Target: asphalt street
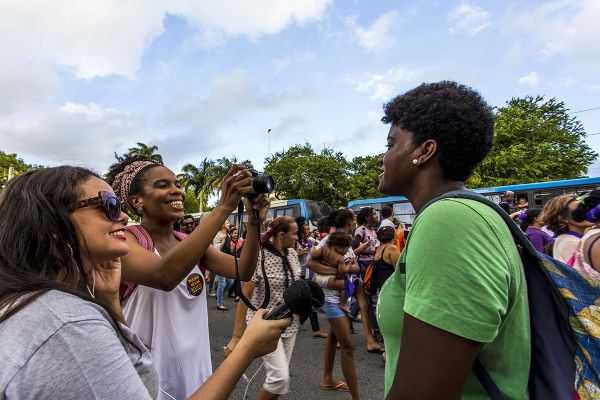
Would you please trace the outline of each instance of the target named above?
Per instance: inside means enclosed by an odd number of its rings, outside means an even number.
[[[320,388],[323,369],[323,353],[325,345],[325,339],[313,338],[310,322],[306,321],[298,334],[290,367],[291,378],[290,393],[279,398],[290,399],[351,399],[350,393],[346,392],[327,391]],[[354,326],[357,333],[351,336],[355,347],[355,360],[362,399],[383,399],[383,385],[384,363],[380,355],[366,352],[366,343],[361,324],[355,321]],[[233,328],[236,303],[230,298],[225,298],[225,304],[229,311],[220,311],[216,309],[216,302],[214,297],[210,297],[208,301],[209,307],[209,321],[211,352],[213,369],[217,368],[223,359],[223,349],[230,339]],[[249,384],[242,377],[229,399],[241,400],[248,385],[246,399],[255,399],[265,379],[264,369],[261,369]],[[245,373],[250,379],[260,366],[263,360],[259,359],[254,361]],[[334,372],[334,377],[340,380],[344,380],[339,363],[339,351],[337,351]],[[319,315],[320,328],[327,331],[328,325],[323,316]]]

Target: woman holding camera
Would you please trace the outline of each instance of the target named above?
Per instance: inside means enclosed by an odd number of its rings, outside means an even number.
[[[233,212],[244,195],[252,192],[252,174],[241,166],[234,165],[224,178],[220,200],[216,207],[187,238],[172,230],[172,222],[182,217],[185,194],[174,172],[161,165],[139,157],[130,157],[112,166],[107,177],[120,200],[141,217],[141,225],[128,227],[125,234],[131,250],[122,259],[123,278],[136,284],[122,303],[125,320],[149,347],[156,362],[161,388],[171,396],[179,399],[186,398],[212,374],[207,313],[206,284],[202,273],[198,267],[199,263],[218,276],[235,277],[234,257],[219,251],[210,244],[228,216]],[[244,198],[250,217],[249,230],[244,253],[239,261],[240,278],[245,281],[252,277],[258,257],[259,247],[257,225],[264,220],[269,203],[267,196],[255,196],[253,203]],[[254,210],[258,211],[256,220]]]
[[[150,353],[138,336],[123,323],[119,299],[119,284],[121,280],[121,258],[128,253],[129,247],[124,227],[128,219],[110,186],[96,174],[84,168],[64,166],[31,171],[10,180],[0,199],[0,344],[0,360],[0,399],[155,399],[159,391],[157,375]],[[190,399],[226,399],[253,358],[272,351],[276,346],[280,333],[292,321],[267,321],[262,319],[263,309],[246,332],[236,350],[200,388],[196,387]]]

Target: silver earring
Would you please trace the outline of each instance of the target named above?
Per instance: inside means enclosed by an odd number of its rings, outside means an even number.
[[[89,285],[86,285],[88,291],[92,298],[95,298],[95,266],[92,266],[92,286],[91,291]]]
[[[69,253],[72,259],[73,258],[74,260],[74,253],[72,248],[70,244],[67,243],[66,246]]]
[[[413,159],[412,161],[413,165],[417,165],[418,164],[418,160],[417,159]]]
[[[136,210],[137,214],[141,215],[140,216],[142,215],[143,207],[144,206],[139,206]]]

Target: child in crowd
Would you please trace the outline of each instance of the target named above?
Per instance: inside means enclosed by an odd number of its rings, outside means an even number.
[[[350,272],[355,273],[359,271],[351,271],[349,260],[345,260],[344,257],[352,243],[352,237],[344,232],[334,232],[329,235],[326,245],[320,248],[313,248],[310,253],[312,258],[322,263],[330,266],[338,270],[338,276],[315,274],[312,279],[315,283],[324,288],[340,290],[340,308],[346,313],[350,313],[347,303],[348,296],[353,294],[354,286],[347,276]]]

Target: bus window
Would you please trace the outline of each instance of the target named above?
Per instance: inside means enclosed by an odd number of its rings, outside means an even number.
[[[273,220],[274,218],[274,209],[269,209],[267,212],[266,220],[267,222]]]
[[[537,190],[532,193],[533,200],[533,204],[530,204],[530,207],[534,207],[541,208],[550,200],[555,197],[566,193],[564,189],[544,189],[542,190]]]
[[[308,212],[308,218],[306,218],[316,226],[318,219],[331,213],[331,207],[326,204],[315,201],[306,201],[306,205]]]
[[[394,216],[398,218],[402,222],[406,224],[412,224],[414,220],[415,214],[414,208],[413,208],[411,203],[407,202],[403,202],[401,203],[395,203],[393,206],[393,212]]]

